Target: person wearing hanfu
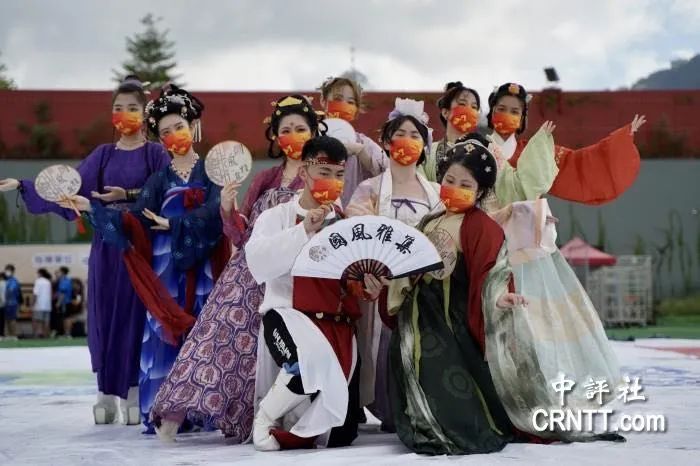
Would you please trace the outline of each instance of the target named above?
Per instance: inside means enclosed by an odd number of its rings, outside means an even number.
[[[487,315],[507,313],[525,313],[527,302],[523,296],[512,293],[512,280],[507,259],[504,234],[500,226],[477,206],[493,187],[496,174],[495,160],[485,148],[458,140],[449,151],[449,161],[439,194],[447,211],[426,217],[418,228],[435,244],[443,259],[444,269],[419,276],[393,281],[387,305],[380,310],[383,319],[394,328],[389,351],[389,389],[398,437],[413,452],[434,455],[452,455],[497,452],[517,435],[501,403],[484,356],[485,342],[488,337]],[[530,383],[525,377],[519,383]]]
[[[154,433],[154,427],[148,417],[158,389],[174,362],[186,333],[199,314],[230,253],[228,242],[222,237],[222,225],[219,213],[220,189],[206,175],[203,162],[193,150],[193,142],[200,131],[200,120],[204,105],[187,91],[172,85],[162,91],[160,97],[147,105],[148,127],[153,135],[159,137],[174,157],[170,165],[149,177],[131,210],[124,212],[109,210],[78,195],[72,199],[79,209],[89,212],[90,221],[105,241],[117,245],[123,252],[132,283],[147,309],[141,350],[139,386],[140,413],[147,433]]]
[[[499,148],[505,163],[499,164],[499,170],[504,173],[497,182],[496,193],[502,206],[514,201],[533,200],[543,194],[548,193],[561,199],[591,205],[599,205],[616,199],[632,185],[639,173],[640,157],[634,142],[634,135],[645,122],[645,116],[636,116],[630,124],[616,130],[595,144],[577,150],[555,145],[552,153],[541,150],[526,150],[530,143],[541,143],[541,131],[552,133],[554,126],[549,122],[529,141],[516,137],[526,130],[529,95],[520,84],[506,83],[497,88],[489,97],[488,125],[493,131],[490,137]]]
[[[345,143],[348,154],[345,170],[344,190],[341,199],[342,206],[346,207],[359,184],[367,179],[377,176],[389,167],[388,160],[380,146],[374,141],[362,133],[356,133],[357,138],[355,142]],[[320,102],[324,110],[327,118],[339,118],[353,124],[363,110],[362,89],[356,81],[343,77],[330,77],[320,86],[321,96]]]
[[[92,370],[96,373],[98,392],[97,401],[93,408],[95,424],[112,424],[121,415],[121,421],[126,424],[138,424],[140,420],[138,409],[138,387],[140,351],[146,313],[144,305],[135,293],[119,249],[104,241],[100,234],[92,237],[88,266],[88,291],[87,334]],[[150,176],[169,165],[170,157],[162,144],[147,142],[143,129],[143,114],[147,99],[143,84],[135,75],[125,77],[112,96],[112,123],[120,136],[118,142],[100,145],[77,166],[82,182],[79,195],[99,200],[107,208],[117,211],[126,210],[132,206],[141,188]],[[74,210],[61,208],[58,204],[46,201],[38,195],[32,181],[7,179],[0,181],[0,191],[18,189],[28,211],[33,214],[54,213],[68,220],[77,219]]]
[[[382,129],[380,139],[389,162],[389,168],[383,174],[365,181],[359,185],[346,209],[346,214],[350,217],[360,215],[379,215],[399,220],[411,226],[417,225],[426,215],[442,210],[438,184],[430,182],[418,172],[416,167],[423,162],[430,146],[430,130],[427,125],[428,117],[423,111],[423,102],[406,99],[396,99],[396,105]],[[376,311],[376,303],[360,303],[363,310],[362,318],[357,322],[359,351],[361,358],[361,404],[368,407],[370,411],[382,421],[382,430],[393,431],[391,409],[387,396],[387,355],[391,332],[380,320]]]
[[[277,189],[281,187],[293,190],[298,190],[302,188],[302,183],[298,176],[299,169],[302,164],[300,158],[302,148],[305,142],[319,133],[320,114],[314,111],[309,97],[297,94],[291,94],[271,103],[274,113],[263,121],[268,125],[264,136],[269,142],[267,154],[269,158],[274,159],[282,158],[283,162],[279,165],[262,171],[255,176],[247,190],[241,207],[238,213],[246,223],[250,217],[254,203],[269,189]],[[281,119],[286,115],[298,115],[284,128],[279,126]]]
[[[264,295],[264,285],[256,282],[251,275],[243,249],[260,214],[271,207],[289,201],[303,185],[303,181],[295,174],[292,183],[282,185],[283,172],[291,168],[300,169],[302,143],[319,133],[319,117],[305,98],[299,95],[280,98],[275,104],[265,132],[271,143],[269,155],[284,154],[285,162],[258,175],[247,193],[245,202],[253,207],[237,209],[235,186],[231,185],[223,188],[221,198],[221,213],[224,233],[237,249],[213,289],[195,325],[190,332],[170,372],[161,386],[151,412],[159,437],[167,442],[174,438],[180,425],[187,419],[208,429],[219,429],[227,438],[227,443],[243,443],[250,437],[253,424],[256,356],[260,321],[259,307]]]
[[[445,129],[445,136],[439,141],[431,146],[431,150],[427,155],[425,163],[419,166],[419,171],[430,181],[440,183],[449,162],[447,155],[448,150],[455,143],[457,139],[475,130],[479,123],[481,104],[480,96],[476,90],[464,86],[460,81],[447,83],[443,95],[436,101],[440,112],[440,119]]]
[[[298,448],[311,448],[316,444],[334,447],[349,446],[356,437],[359,418],[357,359],[353,322],[359,317],[358,298],[344,291],[339,280],[322,279],[291,276],[291,269],[300,251],[315,233],[343,217],[338,207],[333,205],[342,192],[345,163],[347,152],[341,141],[322,135],[305,143],[303,156],[305,164],[300,173],[305,185],[303,193],[290,201],[263,212],[258,219],[245,249],[251,273],[257,281],[266,285],[264,300],[260,307],[262,318],[261,334],[265,343],[259,345],[256,380],[256,411],[252,437],[255,448],[264,451]],[[364,291],[368,299],[376,299],[384,285],[377,276],[364,275]]]

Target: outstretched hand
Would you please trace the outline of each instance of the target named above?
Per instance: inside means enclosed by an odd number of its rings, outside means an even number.
[[[123,200],[127,200],[127,194],[125,189],[120,187],[114,186],[105,186],[104,189],[108,192],[104,193],[100,193],[96,191],[91,192],[92,197],[101,200],[105,202],[111,202]]]
[[[7,192],[12,191],[18,189],[20,184],[18,180],[13,178],[8,178],[0,180],[0,192]]]
[[[142,213],[147,218],[156,224],[150,228],[154,230],[165,231],[170,230],[169,220],[154,213],[148,209],[144,209]]]
[[[646,123],[646,120],[645,115],[635,115],[635,116],[631,124],[630,133],[632,135],[633,135],[638,131],[640,127]]]

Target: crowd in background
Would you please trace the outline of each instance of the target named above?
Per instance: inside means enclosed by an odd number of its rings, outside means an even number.
[[[30,292],[23,293],[22,285],[15,276],[15,266],[9,263],[0,275],[0,339],[16,340],[20,336],[30,336],[36,338],[47,338],[84,336],[85,330],[83,314],[84,308],[84,286],[81,280],[70,276],[70,270],[66,267],[61,267],[55,271],[53,277],[46,268],[37,269],[37,275]],[[31,320],[31,330],[22,331],[18,326],[18,321]]]

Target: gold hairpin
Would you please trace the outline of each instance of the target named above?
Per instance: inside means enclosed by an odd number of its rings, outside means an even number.
[[[278,103],[277,102],[277,107],[285,107],[295,105],[299,105],[303,103],[303,101],[302,100],[291,96],[287,96],[287,97]]]
[[[511,94],[515,95],[519,94],[520,90],[520,86],[518,84],[512,83],[509,85],[508,92]]]

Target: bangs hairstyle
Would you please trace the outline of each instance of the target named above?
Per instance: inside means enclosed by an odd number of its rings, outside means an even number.
[[[147,92],[144,88],[144,83],[135,75],[128,75],[122,80],[114,91],[112,97],[112,105],[120,94],[131,94],[135,95],[140,104],[145,108],[146,104],[148,100],[147,96]]]
[[[322,135],[317,137],[313,138],[306,142],[303,148],[301,158],[304,162],[315,158],[322,153],[330,160],[340,165],[344,163],[348,156],[347,150],[343,143],[332,136]]]
[[[477,182],[479,186],[477,197],[478,202],[485,198],[491,191],[495,185],[497,169],[496,161],[492,154],[484,147],[477,142],[468,142],[478,140],[466,136],[459,139],[453,147],[449,149],[447,153],[450,161],[446,168],[448,169],[456,163],[468,170]]]
[[[515,83],[505,83],[499,87],[489,95],[488,103],[489,105],[489,111],[487,116],[488,126],[489,128],[494,129],[492,119],[495,107],[503,96],[512,96],[517,98],[522,104],[523,109],[520,126],[516,132],[517,135],[521,134],[526,130],[527,126],[528,95],[524,87]]]
[[[406,120],[410,121],[415,125],[421,136],[423,141],[423,148],[416,165],[420,165],[426,160],[426,149],[429,143],[429,135],[427,126],[412,115],[402,115],[386,122],[383,126],[380,133],[380,142],[383,144],[391,144],[391,139],[396,132]],[[385,154],[390,158],[390,154],[385,150]]]
[[[322,122],[322,116],[316,113],[307,97],[299,94],[293,94],[281,98],[274,102],[274,109],[270,117],[266,118],[265,121],[268,125],[265,131],[265,136],[269,143],[267,154],[269,158],[278,158],[283,156],[275,141],[279,134],[279,127],[282,119],[286,116],[295,114],[302,116],[310,128],[312,139],[320,134],[325,134],[327,130],[326,126]],[[295,99],[301,102],[284,105],[279,105],[288,99]]]
[[[462,92],[466,91],[470,93],[475,97],[478,109],[481,110],[481,104],[480,97],[477,91],[471,88],[467,88],[459,81],[447,83],[444,90],[444,94],[438,99],[437,104],[439,110],[450,110],[452,103]],[[441,111],[439,115],[440,120],[445,128],[447,125],[447,120],[443,116]]]
[[[329,98],[334,90],[347,85],[351,88],[358,108],[358,112],[364,112],[364,107],[362,99],[362,93],[363,91],[360,85],[355,81],[351,79],[343,77],[331,77],[326,80],[319,88],[322,98],[328,103]]]

